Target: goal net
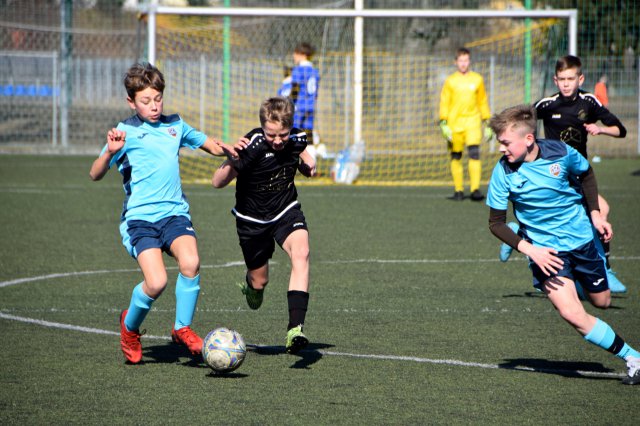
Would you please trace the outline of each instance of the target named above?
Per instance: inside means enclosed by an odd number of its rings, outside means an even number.
[[[454,71],[454,51],[463,45],[472,51],[472,69],[483,75],[492,113],[516,104],[533,101],[551,88],[545,86],[556,58],[568,51],[568,20],[559,18],[521,18],[381,17],[363,19],[363,36],[361,116],[355,117],[354,71],[357,64],[354,52],[354,17],[216,16],[161,13],[155,16],[155,62],[166,75],[165,108],[167,113],[179,112],[188,123],[212,136],[231,142],[259,125],[258,110],[262,100],[275,95],[284,77],[284,67],[293,65],[292,49],[303,40],[316,47],[312,62],[320,74],[314,138],[326,148],[326,155],[318,157],[318,170],[322,178],[309,181],[315,183],[327,181],[338,153],[354,143],[354,128],[359,125],[365,153],[357,183],[376,185],[392,184],[411,185],[450,184],[449,153],[438,127],[439,97],[445,78]],[[208,181],[221,160],[195,153],[182,156],[181,170],[185,181]],[[482,143],[483,179],[487,179],[498,154],[495,141]]]

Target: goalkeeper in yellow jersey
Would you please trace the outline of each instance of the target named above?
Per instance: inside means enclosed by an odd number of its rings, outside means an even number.
[[[481,172],[480,151],[481,139],[490,140],[493,134],[486,122],[491,116],[482,76],[470,70],[471,58],[470,51],[465,48],[459,48],[456,53],[455,63],[457,70],[447,78],[442,89],[440,101],[440,127],[443,137],[447,140],[451,158],[450,166],[454,185],[453,200],[460,201],[464,199],[464,174],[462,162],[463,147],[467,146],[469,159],[468,164],[470,184],[470,198],[474,201],[482,201],[484,196],[480,189]]]

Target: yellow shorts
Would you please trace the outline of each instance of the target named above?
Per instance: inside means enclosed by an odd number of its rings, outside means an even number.
[[[469,120],[466,126],[452,126],[453,133],[452,134],[452,140],[450,146],[452,152],[462,152],[465,146],[481,145],[482,137],[482,128],[480,120]]]

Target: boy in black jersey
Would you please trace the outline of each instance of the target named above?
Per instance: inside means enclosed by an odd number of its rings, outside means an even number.
[[[307,224],[298,200],[294,179],[297,170],[309,177],[315,175],[315,162],[306,150],[307,138],[304,131],[293,127],[294,106],[290,99],[282,97],[272,97],[262,103],[259,114],[261,127],[251,131],[234,146],[237,153],[223,146],[229,158],[214,173],[212,183],[215,188],[223,188],[236,178],[236,204],[232,211],[236,218],[237,231],[247,270],[246,283],[241,285],[250,309],[258,309],[262,303],[264,289],[269,280],[268,262],[274,251],[276,242],[290,257],[292,266],[287,295],[289,311],[289,321],[287,329],[286,349],[287,353],[297,353],[309,343],[302,331],[307,309],[309,294],[309,244]]]
[[[554,82],[559,91],[551,96],[543,98],[534,104],[537,113],[538,119],[543,120],[545,138],[562,141],[574,148],[584,157],[588,160],[587,147],[587,135],[606,135],[623,139],[626,135],[626,130],[621,121],[597,100],[596,96],[580,89],[585,79],[581,69],[582,65],[580,58],[570,55],[561,57],[557,60],[555,69]],[[617,278],[611,270],[609,263],[609,242],[601,247],[607,263],[607,276],[611,292],[626,292],[626,288]],[[605,199],[599,194],[599,206],[604,220],[608,221],[609,206]],[[510,247],[502,245],[500,259],[506,262],[511,252]],[[603,125],[596,124],[599,120]]]

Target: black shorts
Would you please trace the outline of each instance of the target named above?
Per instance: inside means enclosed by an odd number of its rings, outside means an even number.
[[[236,224],[239,241],[242,250],[245,263],[248,269],[252,270],[264,266],[272,256],[274,252],[276,241],[281,248],[289,235],[293,232],[300,229],[308,230],[306,221],[303,213],[299,205],[293,207],[289,210],[278,220],[272,223],[262,224],[236,218]]]
[[[606,273],[605,263],[601,256],[599,255],[594,241],[592,241],[572,251],[560,252],[555,255],[563,260],[563,264],[562,269],[557,272],[554,276],[566,277],[571,279],[580,283],[584,290],[590,293],[597,293],[605,291],[609,289]],[[549,279],[534,262],[530,262],[530,267],[533,274],[533,286],[541,289],[545,281]]]

